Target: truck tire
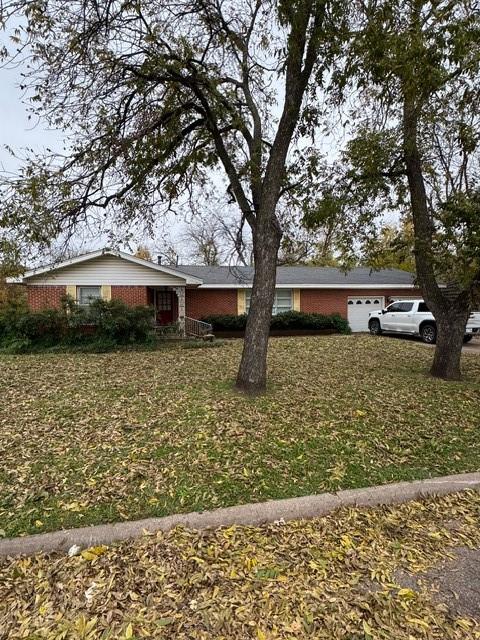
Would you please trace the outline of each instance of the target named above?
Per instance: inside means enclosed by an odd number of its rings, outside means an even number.
[[[463,339],[463,343],[467,343],[469,342],[473,339],[473,335],[465,335]]]
[[[427,322],[421,326],[420,333],[421,338],[424,343],[429,344],[435,344],[437,335],[437,332],[435,324]]]
[[[371,335],[379,335],[383,332],[382,331],[379,319],[371,319],[369,323],[369,330]]]

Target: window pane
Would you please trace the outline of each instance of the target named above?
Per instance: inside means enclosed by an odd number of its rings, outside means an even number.
[[[292,290],[281,290],[276,290],[275,295],[274,303],[272,311],[272,315],[278,315],[276,314],[287,312],[292,310]]]
[[[401,308],[400,303],[393,303],[388,307],[388,311],[391,312],[400,312],[401,310]]]
[[[413,304],[414,303],[409,303],[403,302],[401,303],[400,304],[400,310],[403,312],[408,312],[412,310]]]
[[[157,294],[157,307],[159,311],[170,311],[172,308],[172,291],[159,291]]]
[[[293,307],[292,296],[292,290],[288,289],[282,289],[280,290],[276,290],[275,295],[274,301],[272,309],[272,315],[276,315],[284,312],[291,311]],[[249,311],[251,300],[251,290],[246,290],[246,310],[247,314]]]
[[[428,306],[425,302],[421,302],[419,305],[418,310],[420,312],[429,312],[429,310]]]
[[[101,286],[85,286],[83,287],[78,287],[78,301],[80,305],[86,305],[90,304],[93,300],[101,298]]]

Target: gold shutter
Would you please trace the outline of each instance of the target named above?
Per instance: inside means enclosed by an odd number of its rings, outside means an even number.
[[[237,292],[237,315],[241,315],[246,313],[246,291],[243,289],[238,289]]]
[[[101,295],[102,299],[106,301],[110,301],[111,299],[111,285],[102,285],[101,288]]]
[[[76,285],[67,285],[66,288],[66,294],[75,300],[77,299],[77,289]]]
[[[293,310],[296,311],[300,311],[301,309],[300,294],[300,289],[293,289]]]

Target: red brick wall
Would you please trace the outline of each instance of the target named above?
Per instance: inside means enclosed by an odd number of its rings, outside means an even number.
[[[421,296],[421,292],[417,289],[392,289],[386,288],[381,290],[355,289],[302,289],[300,295],[300,303],[301,311],[314,313],[328,314],[337,313],[347,319],[347,307],[348,297],[364,296],[379,297],[384,297],[386,304],[389,297],[398,295],[402,297],[415,296]]]
[[[146,286],[128,285],[111,285],[111,294],[112,300],[120,300],[126,304],[131,306],[146,305],[150,303],[148,295],[148,289]]]
[[[209,315],[237,314],[237,289],[186,289],[186,316],[197,319]]]
[[[62,297],[66,295],[66,285],[27,285],[27,299],[30,310],[40,310],[50,308],[60,308]]]
[[[390,289],[386,288],[381,290],[353,289],[302,289],[300,296],[300,306],[302,311],[326,314],[337,313],[347,318],[347,301],[349,296],[384,296],[386,300],[391,296],[421,296],[420,290]],[[200,318],[208,315],[237,314],[237,289],[186,289],[186,316],[194,318]],[[35,310],[47,308],[59,307],[62,299],[66,292],[66,285],[29,285],[27,289],[28,303],[31,309]],[[148,288],[144,286],[129,286],[111,285],[112,299],[121,300],[130,306],[153,304],[148,295]]]

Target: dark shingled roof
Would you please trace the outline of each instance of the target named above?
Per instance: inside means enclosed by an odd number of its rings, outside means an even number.
[[[369,268],[355,268],[345,273],[341,269],[326,267],[294,266],[290,267],[277,267],[276,285],[330,285],[334,286],[340,285],[413,285],[415,281],[415,275],[404,271],[393,269],[386,269],[379,271],[373,271]],[[178,265],[175,269],[203,280],[204,285],[242,285],[251,284],[254,271],[253,267],[235,266],[198,266]]]

